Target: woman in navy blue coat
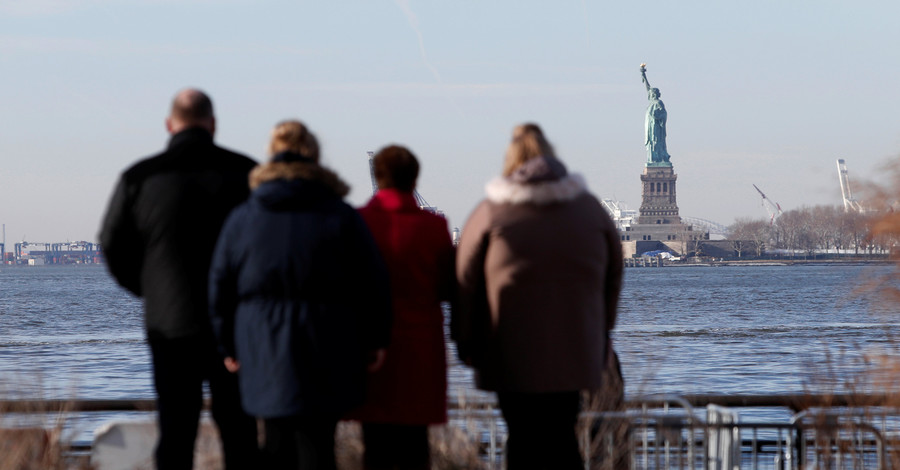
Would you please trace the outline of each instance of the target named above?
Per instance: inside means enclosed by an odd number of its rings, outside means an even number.
[[[390,335],[391,310],[387,271],[369,232],[359,214],[341,199],[349,190],[336,174],[318,164],[319,156],[317,140],[300,121],[285,121],[275,128],[270,149],[273,159],[250,172],[250,186],[253,191],[248,201],[235,209],[226,221],[216,248],[210,274],[210,314],[226,367],[239,374],[243,407],[248,414],[264,419],[266,438],[263,450],[269,460],[267,468],[334,468],[334,430],[340,415],[363,402],[367,369],[378,368]]]

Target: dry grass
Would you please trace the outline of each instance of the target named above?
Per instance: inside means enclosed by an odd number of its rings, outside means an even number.
[[[453,470],[476,469],[482,468],[484,463],[480,459],[478,451],[478,444],[460,429],[449,425],[429,427],[429,441],[431,448],[431,470]],[[362,470],[363,445],[361,438],[361,426],[354,422],[341,422],[338,426],[335,445],[338,470]]]
[[[432,465],[432,469],[452,470],[475,469],[483,468],[484,464],[479,454],[479,444],[459,428],[448,425],[435,427],[430,430],[430,438]]]
[[[626,420],[594,419],[581,419],[577,425],[576,432],[578,436],[589,436],[588,442],[581,442],[581,446],[587,446],[587,453],[590,457],[592,469],[603,470],[613,470],[627,467],[628,450],[627,446],[628,426]],[[583,410],[587,412],[598,412],[625,411],[625,405],[624,395],[625,385],[617,358],[610,357],[610,363],[607,370],[604,374],[604,386],[599,390],[582,393]]]
[[[0,461],[0,469],[5,470],[58,469],[65,468],[62,462],[62,456],[56,444],[57,440],[52,432],[36,428],[25,428],[21,429],[6,429],[0,430],[0,453],[3,457]]]
[[[91,468],[85,459],[73,459],[68,453],[69,441],[64,430],[66,411],[62,410],[38,409],[27,410],[29,416],[40,416],[42,420],[53,420],[52,426],[42,426],[29,423],[25,426],[15,422],[10,423],[10,418],[19,418],[19,414],[4,414],[0,409],[0,470],[87,470]]]
[[[67,454],[69,442],[64,438],[62,417],[53,427],[23,427],[19,428],[5,427],[5,421],[0,413],[0,470],[92,470],[87,459],[73,459]],[[447,425],[430,427],[429,434],[433,470],[457,470],[482,468],[484,463],[480,458],[478,444],[461,429]],[[339,470],[361,470],[363,449],[359,423],[341,422],[338,426],[335,449]],[[222,463],[219,440],[214,426],[203,426],[198,436],[195,468],[207,470],[218,470],[222,468]],[[28,415],[35,416],[45,410],[28,410]],[[59,412],[58,416],[63,417],[65,412]]]

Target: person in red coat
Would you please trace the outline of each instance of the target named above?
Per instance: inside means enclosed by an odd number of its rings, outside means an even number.
[[[417,159],[407,148],[394,145],[380,150],[373,158],[374,175],[379,189],[366,206],[359,210],[373,235],[387,265],[390,277],[394,316],[391,339],[382,368],[369,375],[366,403],[348,417],[362,422],[365,469],[429,469],[430,465],[427,425],[447,422],[446,395],[447,386],[442,301],[452,301],[456,290],[454,249],[445,218],[418,208],[414,195],[419,166]]]

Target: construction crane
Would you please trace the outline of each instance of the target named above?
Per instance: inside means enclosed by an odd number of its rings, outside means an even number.
[[[374,162],[374,151],[368,151],[367,154],[369,163],[370,171],[370,175],[372,187],[372,191],[373,195],[378,192],[378,185],[375,177]]]
[[[845,213],[853,211],[861,213],[865,212],[862,206],[857,200],[853,198],[850,187],[847,167],[844,159],[837,159],[837,165],[844,208]]]
[[[762,204],[766,209],[769,216],[769,224],[773,226],[778,217],[782,215],[782,210],[779,204],[768,199],[764,193],[753,183],[753,187],[758,191],[762,198]]]

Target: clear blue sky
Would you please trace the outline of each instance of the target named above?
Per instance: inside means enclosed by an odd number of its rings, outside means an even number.
[[[723,2],[456,1],[452,2],[350,0],[338,2],[221,0],[3,0],[0,4],[0,222],[6,224],[7,242],[94,241],[109,194],[121,170],[164,147],[168,139],[163,124],[173,94],[185,85],[207,90],[216,104],[219,143],[262,160],[270,129],[279,119],[300,118],[320,137],[325,162],[353,186],[349,202],[360,206],[371,194],[366,152],[392,142],[408,145],[423,161],[420,194],[445,211],[452,226],[461,226],[483,194],[483,184],[498,173],[512,127],[527,120],[540,123],[570,170],[584,174],[597,197],[613,197],[636,209],[640,206],[640,174],[644,165],[643,124],[647,100],[638,65],[646,61],[650,83],[659,88],[668,111],[668,146],[678,177],[680,214],[730,224],[737,217],[765,217],[754,183],[786,209],[841,202],[835,159],[845,157],[854,183],[873,178],[900,149],[897,84],[900,80],[900,2],[791,1]]]

